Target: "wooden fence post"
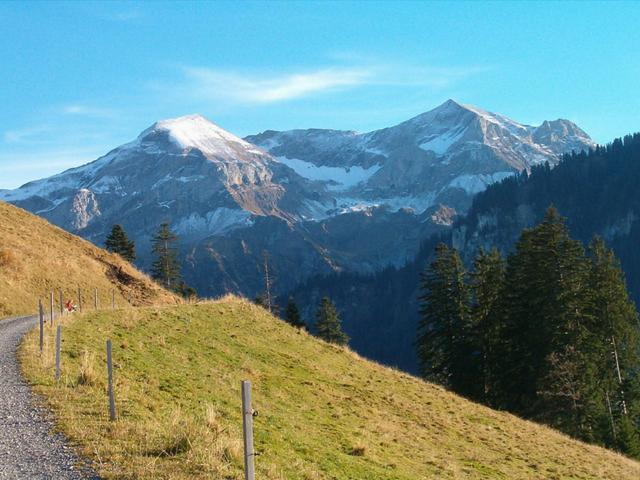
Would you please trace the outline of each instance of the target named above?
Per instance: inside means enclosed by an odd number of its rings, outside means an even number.
[[[110,421],[116,421],[117,418],[116,413],[113,379],[112,352],[112,344],[109,338],[106,343],[107,357],[108,383],[109,414]]]
[[[241,385],[242,393],[243,426],[244,448],[245,480],[255,480],[255,474],[254,457],[255,455],[253,441],[253,420],[254,412],[251,403],[251,383],[248,381],[242,381]]]
[[[54,317],[54,294],[53,289],[50,293],[50,321],[51,325],[53,325]]]
[[[98,290],[96,287],[94,290],[94,309],[97,310],[98,308]]]
[[[55,360],[56,366],[56,371],[55,376],[56,380],[59,380],[61,375],[61,364],[60,366],[61,360],[61,326],[62,325],[58,324],[56,334],[56,339],[55,343],[56,351],[56,356]]]
[[[60,300],[59,298],[60,304],[60,316],[62,317],[64,314],[64,304],[63,293],[62,288],[59,292],[59,294]]]
[[[83,307],[82,306],[82,302],[81,289],[82,288],[78,287],[78,307],[80,312],[81,312]]]
[[[43,306],[42,301],[43,300],[39,299],[39,342],[40,352],[42,355],[44,344],[44,310]]]

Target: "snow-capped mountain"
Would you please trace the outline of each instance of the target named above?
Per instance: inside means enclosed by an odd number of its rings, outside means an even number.
[[[588,135],[566,119],[544,123],[538,127],[525,126],[507,118],[449,100],[435,109],[393,127],[367,133],[327,130],[268,131],[241,140],[198,114],[156,122],[135,139],[92,162],[45,179],[34,181],[14,190],[0,191],[0,198],[29,210],[100,245],[113,224],[121,223],[137,243],[141,266],[150,265],[149,240],[162,221],[169,221],[180,236],[187,278],[203,294],[216,294],[229,289],[253,295],[259,287],[257,270],[263,251],[268,250],[285,290],[312,274],[347,269],[372,272],[389,264],[401,265],[415,253],[422,237],[450,224],[457,211],[465,211],[473,194],[495,181],[542,162],[556,163],[562,153],[594,146]]]
[[[91,238],[95,234],[103,235],[105,227],[118,218],[137,219],[136,224],[142,227],[167,214],[174,220],[174,227],[179,233],[188,235],[220,233],[231,227],[249,224],[251,215],[286,215],[278,206],[285,196],[285,189],[273,179],[282,168],[269,154],[224,130],[199,115],[192,115],[155,123],[144,131],[133,141],[117,148],[93,162],[45,179],[31,182],[18,189],[2,193],[0,197],[46,217],[58,224]],[[296,178],[289,178],[289,182],[295,184]]]
[[[585,132],[567,120],[546,121],[539,127],[528,126],[478,108],[448,100],[437,108],[393,127],[362,134],[350,131],[318,130],[268,131],[245,139],[263,148],[305,178],[325,181],[340,212],[366,205],[385,205],[391,208],[412,208],[418,213],[431,206],[443,203],[463,211],[468,204],[470,196],[484,189],[488,185],[514,173],[544,162],[556,164],[563,153],[590,148],[595,145]]]

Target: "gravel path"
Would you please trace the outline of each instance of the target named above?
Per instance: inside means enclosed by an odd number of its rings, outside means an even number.
[[[37,317],[22,317],[0,321],[0,479],[33,479],[62,480],[99,479],[77,456],[61,434],[52,433],[53,424],[46,410],[38,406],[29,386],[20,375],[16,357],[16,349],[21,338],[30,328],[37,324]]]

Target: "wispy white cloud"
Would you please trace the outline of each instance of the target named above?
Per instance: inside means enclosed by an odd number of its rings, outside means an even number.
[[[487,67],[472,66],[458,67],[422,67],[387,64],[370,64],[362,66],[338,66],[284,74],[254,73],[245,73],[201,67],[181,67],[183,76],[180,82],[161,86],[162,91],[173,91],[179,95],[195,98],[199,100],[219,100],[250,104],[266,104],[304,98],[324,93],[367,86],[424,87],[440,89],[450,86],[466,78],[487,71]]]
[[[14,188],[28,181],[57,173],[67,168],[92,161],[123,141],[112,137],[110,125],[113,120],[98,120],[72,116],[67,118],[62,117],[60,105],[48,108],[39,118],[43,123],[36,123],[33,119],[31,125],[0,132],[0,188]],[[50,118],[43,119],[43,115]]]
[[[90,106],[76,103],[74,104],[63,105],[60,110],[61,113],[67,115],[84,116],[88,117],[105,118],[113,117],[116,113],[111,109],[102,108]]]
[[[16,144],[21,143],[30,142],[49,131],[49,127],[45,126],[38,126],[34,127],[29,127],[25,128],[8,130],[2,133],[2,137],[4,142],[11,144]]]
[[[250,75],[205,68],[187,67],[183,69],[187,84],[186,89],[205,99],[221,98],[231,98],[237,101],[249,103],[270,103],[304,97],[325,91],[360,85],[370,79],[373,73],[369,70],[361,68],[328,68],[313,71],[271,76],[265,75]]]
[[[0,134],[0,140],[10,148],[26,146],[33,147],[49,147],[52,145],[62,145],[71,143],[86,142],[94,142],[102,140],[109,133],[95,127],[93,124],[85,125],[85,119],[77,119],[73,121],[65,122],[61,122],[58,115],[56,118],[47,120],[47,122],[37,125],[21,128],[6,130]]]
[[[32,172],[37,174],[41,173],[43,169],[51,169],[57,172],[62,169],[70,168],[78,165],[80,163],[87,163],[86,150],[77,151],[73,150],[67,150],[65,151],[41,152],[19,155],[11,155],[7,160],[12,160],[12,163],[2,166],[3,173],[21,173]]]

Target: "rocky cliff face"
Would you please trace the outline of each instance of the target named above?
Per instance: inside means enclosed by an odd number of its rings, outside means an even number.
[[[473,195],[492,183],[543,162],[556,163],[564,151],[592,147],[592,142],[582,130],[565,120],[544,123],[539,127],[525,126],[504,117],[451,101],[396,126],[363,134],[347,131],[323,130],[268,131],[242,140],[197,114],[158,122],[132,140],[93,162],[10,191],[0,191],[0,198],[43,216],[62,227],[100,244],[113,224],[121,223],[137,244],[141,267],[150,266],[150,239],[160,223],[168,220],[180,238],[185,264],[185,276],[203,295],[215,295],[229,290],[253,295],[261,289],[259,265],[263,250],[269,252],[279,279],[279,286],[283,291],[317,273],[343,271],[375,272],[387,265],[401,265],[415,255],[422,237],[449,227],[457,214],[465,212]]]

